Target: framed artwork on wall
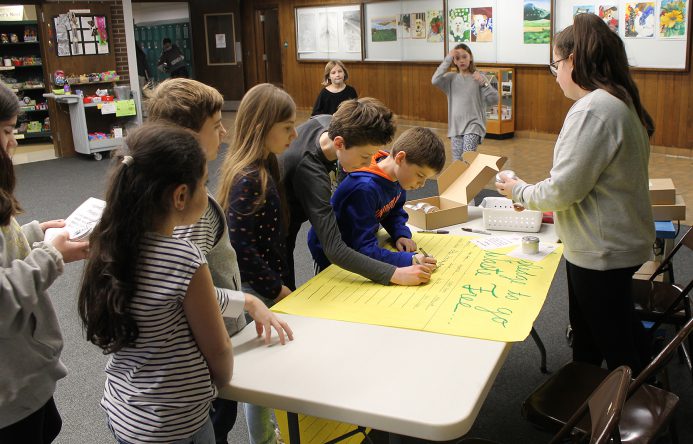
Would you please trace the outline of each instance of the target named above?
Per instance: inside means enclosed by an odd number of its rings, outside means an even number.
[[[303,7],[295,8],[295,27],[297,60],[301,61],[312,60],[328,60],[332,59],[347,60],[362,60],[362,46],[361,5],[351,5]]]
[[[410,0],[406,1],[387,1],[364,4],[364,16],[365,28],[364,39],[366,52],[364,60],[373,61],[439,61],[444,57],[446,29],[444,4],[443,0]]]
[[[619,35],[623,40],[630,65],[635,68],[670,71],[688,71],[690,67],[689,57],[690,29],[691,23],[690,0],[648,0],[644,1],[624,0],[554,0],[556,13],[554,20],[554,31],[557,32],[570,25],[577,14],[586,13],[596,14],[608,25],[611,30]]]

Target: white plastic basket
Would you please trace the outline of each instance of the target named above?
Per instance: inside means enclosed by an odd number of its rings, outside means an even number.
[[[483,207],[483,221],[485,229],[505,231],[534,232],[540,231],[542,220],[542,211],[526,210],[519,212],[514,210],[512,200],[500,197],[486,197],[479,207]]]

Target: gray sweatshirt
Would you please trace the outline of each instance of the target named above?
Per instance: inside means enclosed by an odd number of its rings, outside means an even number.
[[[42,243],[43,233],[36,220],[20,228],[13,217],[9,225],[0,227],[0,261],[2,265],[0,288],[0,429],[13,424],[39,409],[52,397],[58,380],[66,376],[67,371],[60,359],[63,343],[60,327],[47,289],[63,271],[64,264],[61,254],[52,245]]]
[[[561,240],[565,243],[564,254],[569,262],[587,269],[606,270],[636,266],[648,260],[655,235],[648,183],[648,164],[650,148],[647,134],[635,111],[622,101],[603,90],[595,90],[575,102],[567,115],[555,146],[553,164],[549,178],[533,185],[518,182],[513,189],[513,199],[529,209],[556,212],[556,227]]]
[[[229,336],[239,332],[246,324],[244,311],[245,296],[241,289],[241,279],[236,253],[230,242],[227,222],[221,207],[212,196],[208,194],[208,207],[196,224],[187,226],[176,227],[173,234],[174,237],[188,240],[196,244],[205,255],[207,260],[216,292],[216,296],[222,310],[222,314]]]
[[[304,221],[309,220],[330,262],[381,284],[388,285],[395,270],[394,266],[368,257],[350,248],[343,242],[330,201],[332,190],[330,172],[335,173],[337,162],[326,160],[319,143],[320,136],[327,131],[332,115],[323,115],[312,118],[297,129],[298,135],[289,148],[281,157],[283,169],[283,180],[290,212],[290,225],[287,246],[294,246],[297,230]],[[294,251],[287,251],[291,255]]]
[[[433,75],[431,83],[446,93],[448,105],[448,137],[452,137],[467,134],[477,134],[482,140],[486,133],[486,121],[485,112],[486,106],[498,103],[498,91],[491,85],[483,86],[473,79],[471,75],[463,76],[456,72],[448,72],[453,59],[451,56],[446,56]]]

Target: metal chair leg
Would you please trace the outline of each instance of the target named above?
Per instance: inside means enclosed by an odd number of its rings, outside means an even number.
[[[530,333],[538,348],[540,352],[541,358],[541,364],[540,369],[543,374],[548,374],[549,372],[547,369],[547,355],[545,347],[537,331],[533,326]]]

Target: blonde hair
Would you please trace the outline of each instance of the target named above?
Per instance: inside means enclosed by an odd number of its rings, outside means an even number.
[[[348,80],[349,76],[348,71],[344,63],[338,60],[330,60],[325,66],[323,80],[322,85],[327,86],[331,84],[330,75],[331,70],[336,66],[340,66],[344,73],[344,81]]]
[[[266,154],[266,137],[275,124],[289,120],[295,115],[296,106],[290,95],[282,89],[267,83],[254,86],[244,96],[238,109],[230,145],[220,169],[220,184],[216,197],[226,212],[232,204],[229,202],[230,192],[235,183],[246,174],[254,170],[258,171],[261,188],[261,192],[254,204],[254,212],[264,203],[270,175],[274,179],[284,207],[283,189],[280,185],[279,169],[276,157],[273,153]],[[267,158],[267,163],[263,165],[264,158]]]
[[[164,81],[151,90],[145,90],[147,112],[149,121],[158,121],[162,120],[171,123],[199,132],[207,119],[220,111],[224,102],[223,96],[214,88],[195,80],[184,78],[173,78]]]

